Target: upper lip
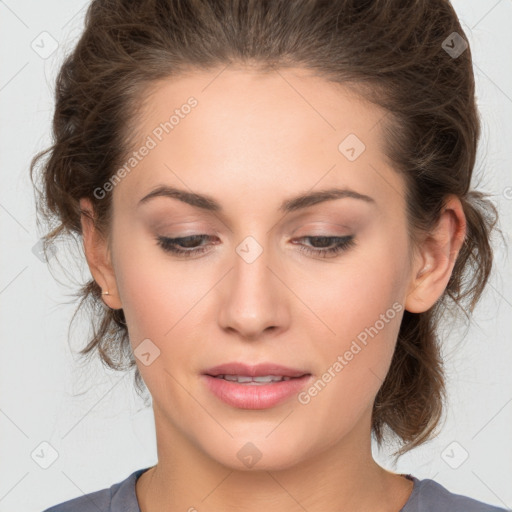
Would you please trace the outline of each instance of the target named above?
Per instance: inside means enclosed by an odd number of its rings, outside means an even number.
[[[204,374],[212,376],[225,375],[230,375],[249,376],[254,377],[271,375],[293,377],[300,377],[304,375],[309,375],[309,372],[300,369],[296,369],[287,367],[273,363],[263,363],[255,365],[251,365],[239,362],[230,362],[212,367],[206,370]]]

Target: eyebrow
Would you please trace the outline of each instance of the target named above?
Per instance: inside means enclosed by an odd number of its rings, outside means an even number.
[[[357,192],[348,188],[331,188],[307,193],[284,200],[278,210],[284,213],[296,211],[302,209],[327,201],[345,198],[349,198],[358,199],[371,204],[375,204],[375,200],[369,196]],[[146,195],[139,201],[138,206],[147,202],[151,199],[157,197],[167,197],[176,199],[197,208],[212,212],[222,213],[224,208],[211,196],[190,192],[173,187],[164,185],[160,185]]]

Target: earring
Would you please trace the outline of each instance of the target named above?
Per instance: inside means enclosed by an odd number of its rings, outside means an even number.
[[[108,291],[104,292],[106,291],[102,291],[102,295],[110,295]]]

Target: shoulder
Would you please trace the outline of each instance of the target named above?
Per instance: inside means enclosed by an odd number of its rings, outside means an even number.
[[[135,484],[138,477],[150,467],[134,471],[124,480],[114,484],[111,487],[99,490],[67,501],[56,505],[44,510],[44,512],[140,512],[135,490]]]
[[[400,512],[441,512],[445,511],[450,512],[506,512],[507,509],[494,506],[463,495],[453,493],[440,484],[430,479],[424,479],[420,480],[415,477],[411,477],[414,481],[414,485],[413,490],[406,504]]]

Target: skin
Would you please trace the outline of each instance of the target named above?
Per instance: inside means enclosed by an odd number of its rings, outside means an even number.
[[[307,404],[298,403],[296,396],[277,406],[262,410],[236,409],[219,400],[204,385],[198,375],[207,368],[227,361],[272,362],[307,370],[317,379],[346,351],[359,333],[371,326],[396,303],[413,313],[428,310],[444,292],[465,235],[465,219],[459,199],[451,196],[437,226],[414,252],[406,230],[404,181],[385,159],[379,122],[386,113],[348,91],[298,68],[265,74],[234,66],[227,70],[204,71],[158,82],[148,97],[136,128],[141,142],[192,95],[199,103],[113,190],[111,236],[104,240],[85,214],[82,218],[84,248],[93,279],[110,294],[102,297],[109,308],[123,308],[133,350],[148,337],[161,353],[148,367],[137,360],[138,367],[153,399],[159,463],[140,477],[135,488],[142,512],[189,510],[208,511],[356,511],[397,512],[406,502],[412,490],[411,481],[378,465],[372,457],[370,432],[372,404],[391,363],[403,309]],[[373,198],[374,204],[350,198],[331,200],[285,215],[277,210],[283,200],[303,193],[332,187],[347,187]],[[222,205],[223,213],[207,212],[172,198],[157,197],[137,207],[138,201],[161,183],[212,197]],[[156,243],[155,236],[180,237],[203,233],[213,237],[196,245],[208,245],[208,251],[188,259],[167,253]],[[299,246],[322,248],[305,236],[339,236],[354,235],[356,244],[327,259],[301,252]],[[353,132],[367,147],[353,163],[337,150],[339,143]],[[252,236],[264,251],[249,264],[235,250],[247,236]],[[249,469],[236,455],[247,442],[252,442],[263,456]],[[80,206],[93,214],[91,203],[84,197]]]

